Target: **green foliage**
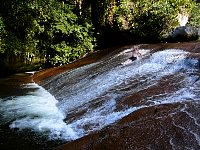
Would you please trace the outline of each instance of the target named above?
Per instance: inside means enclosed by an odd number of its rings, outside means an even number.
[[[130,23],[132,20],[134,16],[133,15],[134,8],[133,5],[134,3],[132,1],[128,0],[121,0],[118,6],[116,7],[115,8],[115,13],[114,18],[115,24],[117,27],[118,28],[121,30],[131,29],[129,28],[131,27]]]
[[[192,26],[197,27],[199,28],[200,26],[200,3],[196,3],[193,8],[191,12],[191,16],[190,16],[188,24]]]
[[[103,0],[105,1],[99,0],[93,0],[91,3],[92,7],[91,10],[92,8],[91,12],[92,18],[91,18],[93,23],[96,28],[98,28],[102,26],[105,26],[107,20],[107,16],[109,11],[109,5],[110,1],[113,1],[111,0]]]
[[[4,32],[5,28],[4,21],[3,23],[3,19],[4,18],[0,17],[0,33],[2,34]]]
[[[80,24],[78,17],[71,11],[73,10],[75,6],[73,5],[69,5],[54,1],[56,2],[53,3],[43,11],[42,16],[39,17],[38,24],[37,23],[38,31],[38,35],[40,39],[40,42],[38,46],[42,48],[42,53],[46,53],[46,55],[50,57],[48,58],[52,64],[57,65],[68,63],[82,56],[86,53],[93,50],[94,45],[93,47],[92,27],[91,25],[85,22],[84,24]]]
[[[139,11],[138,12],[134,12],[135,15],[132,23],[133,27],[133,33],[143,38],[149,38],[154,39],[159,38],[164,34],[168,32],[173,28],[178,25],[178,22],[176,18],[178,13],[172,6],[168,1],[156,1],[158,2],[146,1],[137,1],[135,5],[135,9]],[[149,6],[150,4],[150,8]]]
[[[1,61],[5,60],[9,63],[13,60],[20,59],[21,62],[26,62],[30,60],[32,56],[46,60],[51,65],[62,65],[73,61],[81,57],[94,49],[96,38],[95,40],[94,34],[100,44],[104,45],[106,42],[110,44],[111,38],[115,42],[114,38],[116,39],[122,35],[134,37],[141,39],[149,39],[154,40],[161,39],[164,34],[167,33],[177,26],[178,26],[177,17],[179,13],[183,14],[190,15],[189,24],[193,26],[199,27],[200,21],[200,5],[191,0],[110,0],[69,0],[65,1],[57,0],[0,0],[0,53]],[[93,27],[94,24],[95,30]]]
[[[133,2],[130,0],[122,0],[116,10],[116,16],[115,20],[117,25],[120,30],[131,30],[132,33],[137,36],[142,38],[159,39],[166,33],[167,33],[177,26],[178,26],[178,22],[177,17],[179,13],[184,14],[190,14],[193,4],[194,3],[190,0],[159,0],[155,1],[151,0],[137,0]]]
[[[0,53],[5,53],[9,57],[15,55],[21,58],[22,61],[28,59],[33,55],[42,58],[46,57],[47,60],[53,65],[58,65],[68,63],[82,56],[86,53],[93,50],[94,46],[93,42],[94,42],[92,25],[84,21],[80,21],[74,12],[75,10],[75,4],[72,0],[67,3],[60,2],[57,0],[36,0],[32,1],[28,0],[1,0],[0,5],[2,6],[2,10],[0,11],[0,15],[3,18],[0,18],[0,30],[4,30],[6,32],[0,35],[1,48]]]
[[[5,30],[3,38],[4,44],[2,47],[3,51],[6,55],[6,56],[11,57],[14,55],[18,57],[24,57],[21,59],[25,59],[27,57],[26,54],[27,51],[31,52],[31,51],[35,50],[35,42],[33,38],[31,37],[34,35],[34,31],[30,28],[33,26],[32,23],[34,11],[30,6],[31,1],[23,0],[1,0],[0,4],[2,8],[0,12],[3,19],[4,20]]]
[[[4,51],[4,37],[3,39],[5,32],[5,26],[3,20],[2,16],[1,18],[0,16],[0,53],[3,53]]]

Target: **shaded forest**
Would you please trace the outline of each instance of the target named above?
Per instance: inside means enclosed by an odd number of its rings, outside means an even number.
[[[149,43],[162,42],[164,36],[180,24],[179,23],[177,17],[179,14],[189,16],[188,24],[199,28],[200,20],[200,6],[198,1],[190,0],[105,0],[0,0],[0,56],[1,76],[16,72],[28,70],[36,70],[50,67],[63,65],[74,61],[95,50],[113,46],[137,43]]]

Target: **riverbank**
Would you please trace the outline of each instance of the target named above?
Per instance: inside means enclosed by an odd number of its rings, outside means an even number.
[[[115,50],[120,48],[119,45],[118,47],[114,47],[101,50],[96,51],[92,53],[88,54],[84,57],[80,59],[76,60],[78,61],[72,62],[72,63],[57,67],[45,69],[37,72],[34,74],[33,79],[35,82],[39,83],[44,80],[46,79],[62,73],[67,71],[71,69],[77,68],[85,65],[93,63],[97,61],[110,53]],[[130,47],[129,45],[128,47]]]

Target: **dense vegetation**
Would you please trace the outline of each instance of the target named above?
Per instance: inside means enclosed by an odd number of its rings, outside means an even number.
[[[190,0],[106,0],[24,0],[0,0],[0,66],[7,69],[12,67],[20,69],[19,67],[34,63],[37,66],[46,65],[42,67],[57,66],[71,62],[81,57],[97,48],[103,48],[108,46],[112,46],[116,44],[126,44],[129,42],[151,42],[160,41],[164,35],[173,29],[178,26],[177,17],[178,13],[190,15],[190,19],[189,23],[194,26],[198,26],[200,22],[199,10],[200,6],[197,2]]]
[[[200,26],[200,0],[198,0],[198,4],[197,2],[193,7],[191,11],[191,14],[188,24],[195,27],[199,28]]]

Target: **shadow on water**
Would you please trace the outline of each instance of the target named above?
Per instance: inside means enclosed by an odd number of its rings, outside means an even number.
[[[17,117],[17,109],[21,109],[17,107],[17,103],[12,105],[13,107],[11,110],[9,105],[4,105],[5,102],[9,102],[16,101],[16,97],[20,97],[26,96],[37,91],[39,87],[31,88],[24,88],[24,87],[27,83],[32,82],[32,78],[30,74],[26,73],[20,73],[22,74],[18,74],[10,76],[6,78],[1,78],[0,81],[0,113],[1,111],[0,118],[0,149],[3,150],[13,150],[11,149],[20,150],[47,150],[55,149],[55,147],[63,143],[63,141],[59,140],[49,140],[48,136],[43,132],[43,133],[36,132],[32,129],[12,129],[9,127],[11,123],[17,119],[21,118],[26,117],[26,114]],[[6,115],[4,110],[7,110],[8,115],[8,119],[5,118]],[[13,117],[14,114],[15,116],[15,112],[9,112],[11,111],[16,111],[16,117]],[[14,105],[16,105],[16,109],[15,107]]]
[[[37,133],[29,129],[20,130],[16,129],[11,129],[9,128],[9,124],[6,125],[0,126],[0,144],[1,150],[13,150],[11,149],[20,150],[51,150],[55,149],[58,145],[63,144],[63,141],[59,140],[50,141],[47,137],[49,136],[45,136],[44,133],[41,133],[41,134],[37,132]]]

